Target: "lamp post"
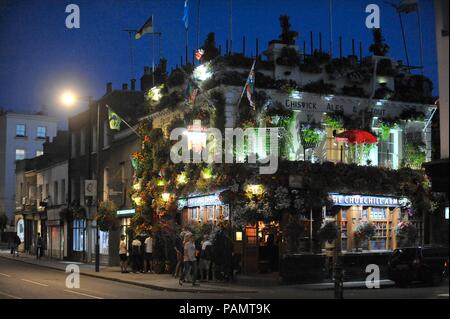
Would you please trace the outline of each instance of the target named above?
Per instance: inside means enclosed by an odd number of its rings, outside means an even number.
[[[87,102],[89,111],[90,111],[90,106],[92,102],[93,98],[90,96],[76,96],[73,92],[69,91],[65,91],[60,97],[62,104],[69,107],[74,105],[76,102],[80,101]],[[100,104],[97,104],[97,134],[96,138],[97,144],[96,167],[97,191],[97,201],[96,206],[98,212],[99,206],[99,193],[98,189],[99,181],[99,177],[100,159],[99,161],[100,149],[99,145],[100,139]],[[100,241],[98,224],[96,224],[96,232],[95,255],[95,271],[98,272],[100,271],[100,254],[99,239]],[[70,168],[70,163],[69,165],[69,170],[68,174],[69,178],[69,194],[71,193]],[[89,159],[88,164],[89,175],[91,175],[91,169],[90,160]],[[69,155],[71,151],[70,147],[71,143],[69,143]],[[70,124],[69,126],[69,137],[70,135]]]

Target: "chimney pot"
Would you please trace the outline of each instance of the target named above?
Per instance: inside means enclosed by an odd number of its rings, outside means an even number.
[[[108,82],[107,85],[106,93],[111,93],[112,91],[112,82]]]
[[[136,79],[131,79],[131,90],[134,91],[135,91],[136,87]]]
[[[128,89],[128,85],[129,84],[125,83],[122,85],[122,89],[123,91],[127,91]]]

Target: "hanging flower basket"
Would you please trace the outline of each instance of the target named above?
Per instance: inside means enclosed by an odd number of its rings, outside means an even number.
[[[117,215],[117,210],[116,206],[113,202],[109,201],[105,201],[100,203],[96,217],[96,221],[98,226],[101,231],[117,230],[120,224]]]
[[[335,222],[327,222],[320,228],[317,234],[319,239],[323,242],[328,242],[330,243],[337,239],[339,235],[339,231],[337,226]]]
[[[402,221],[396,226],[395,231],[396,234],[399,240],[399,246],[407,246],[414,245],[418,235],[418,233],[417,229],[414,224],[409,221]]]
[[[369,239],[376,235],[377,228],[376,227],[374,224],[368,222],[364,222],[360,224],[359,224],[356,229],[355,232],[355,236],[359,238],[360,240]]]

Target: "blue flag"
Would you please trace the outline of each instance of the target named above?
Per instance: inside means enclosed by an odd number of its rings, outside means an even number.
[[[188,0],[185,0],[184,7],[184,12],[182,20],[183,21],[185,25],[185,29],[187,30],[189,25],[189,7]]]

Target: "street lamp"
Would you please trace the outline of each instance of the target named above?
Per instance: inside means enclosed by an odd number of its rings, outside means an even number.
[[[77,102],[87,102],[89,107],[93,99],[91,96],[77,96],[74,92],[67,90],[61,94],[60,99],[63,105],[69,107],[73,106]],[[99,200],[98,191],[99,179],[100,159],[99,161],[100,149],[99,145],[100,139],[100,104],[97,105],[97,154],[96,158],[97,180],[97,213],[99,209]],[[95,255],[95,272],[100,272],[100,249],[99,244],[100,240],[98,223],[96,225],[96,232]],[[69,178],[69,189],[71,188],[70,173],[70,159],[69,161],[69,170],[68,174]],[[89,175],[91,175],[91,171],[90,166],[91,161],[89,159],[88,163],[89,167]],[[69,155],[71,151],[69,142]],[[70,135],[70,124],[69,126],[69,137]],[[70,189],[69,191],[69,195],[71,193]]]

